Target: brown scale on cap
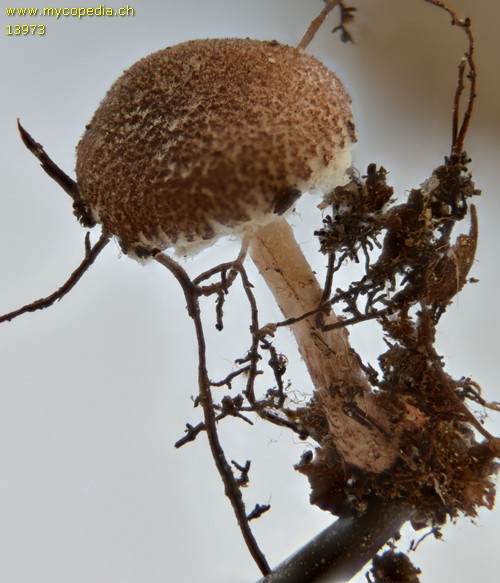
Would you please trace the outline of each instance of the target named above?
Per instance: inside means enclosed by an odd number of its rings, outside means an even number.
[[[337,185],[350,161],[349,147],[355,140],[350,98],[337,77],[315,58],[298,49],[270,41],[234,39],[211,39],[189,41],[157,52],[137,62],[115,82],[100,105],[77,148],[77,179],[81,197],[96,220],[118,238],[126,251],[175,248],[178,253],[199,249],[216,237],[233,232],[241,233],[265,224],[273,215],[285,212],[305,189],[325,191]]]

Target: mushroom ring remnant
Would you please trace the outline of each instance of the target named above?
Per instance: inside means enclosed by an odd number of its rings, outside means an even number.
[[[319,61],[300,50],[277,42],[245,39],[210,39],[189,41],[151,54],[130,67],[112,86],[96,111],[77,148],[77,182],[81,198],[89,213],[119,240],[123,250],[139,256],[172,247],[179,255],[200,249],[222,235],[251,232],[286,211],[303,191],[329,191],[343,181],[343,175],[351,160],[349,148],[356,138],[351,112],[351,100],[339,79]]]

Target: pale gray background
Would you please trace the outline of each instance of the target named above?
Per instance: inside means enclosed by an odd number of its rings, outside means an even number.
[[[121,255],[113,242],[70,296],[49,311],[27,316],[0,328],[0,583],[249,583],[259,576],[245,549],[203,438],[177,452],[173,447],[187,421],[196,422],[202,413],[192,409],[189,396],[196,392],[195,339],[180,290],[169,274],[156,265],[141,266]],[[46,37],[6,37],[5,24],[17,22],[1,14],[1,55],[0,312],[6,311],[48,293],[62,283],[81,258],[84,232],[72,217],[69,199],[43,172],[18,139],[15,122],[17,116],[68,173],[74,169],[74,149],[84,127],[111,82],[135,60],[155,50],[190,38],[224,36],[250,37],[296,43],[323,4],[320,0],[208,0],[204,2],[135,0],[136,17],[125,19],[46,20]],[[448,151],[456,66],[465,42],[444,14],[418,0],[353,1],[360,10],[353,30],[357,45],[343,45],[329,31],[337,21],[332,16],[309,49],[342,77],[353,96],[359,132],[355,163],[362,170],[372,161],[384,164],[400,194],[423,181]],[[480,74],[478,107],[468,142],[475,177],[485,196],[479,203],[481,238],[473,274],[482,282],[463,291],[439,327],[439,346],[453,375],[471,375],[484,386],[486,397],[499,400],[498,232],[499,136],[499,3],[494,0],[452,0],[457,9],[473,17],[477,39],[477,62]],[[306,447],[288,434],[260,422],[255,429],[229,422],[221,430],[231,458],[254,460],[248,504],[272,502],[273,510],[254,527],[270,563],[274,565],[331,521],[327,515],[308,505],[308,484],[291,469]],[[465,519],[445,531],[446,543],[425,540],[414,561],[424,569],[423,583],[498,581],[497,558],[500,527],[498,512],[482,512],[478,527]],[[212,377],[221,377],[231,370],[233,359],[243,354],[248,342],[235,314],[242,297],[237,291],[228,305],[227,332],[210,335]],[[307,198],[291,221],[318,271],[324,264],[311,232],[320,223],[314,200]],[[293,361],[288,372],[299,392],[311,387],[286,332],[276,342]],[[193,274],[237,252],[237,244],[228,241],[186,265]],[[373,362],[380,345],[368,327],[353,337],[357,348]],[[279,317],[265,291],[259,288],[262,322]],[[489,426],[498,433],[499,421]]]

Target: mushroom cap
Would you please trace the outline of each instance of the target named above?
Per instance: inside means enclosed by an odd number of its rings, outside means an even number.
[[[188,41],[156,52],[135,63],[113,84],[95,113],[77,148],[77,182],[82,200],[93,218],[119,239],[124,250],[138,255],[173,247],[179,254],[199,249],[221,235],[253,229],[290,208],[299,194],[307,190],[329,191],[339,183],[350,162],[349,145],[356,140],[351,111],[351,100],[339,79],[319,61],[298,49],[275,42],[244,39],[209,39]]]

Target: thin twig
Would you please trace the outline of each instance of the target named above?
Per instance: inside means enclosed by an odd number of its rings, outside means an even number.
[[[329,311],[331,306],[329,306],[328,301],[331,295],[332,286],[333,282],[333,276],[335,269],[335,253],[329,253],[328,258],[327,270],[325,278],[325,282],[319,308],[318,307],[317,322],[318,327],[322,327],[324,318],[325,310],[323,306],[327,306]]]
[[[211,386],[216,387],[221,387],[225,385],[230,389],[232,380],[237,377],[241,375],[246,374],[250,371],[251,367],[249,365],[242,368],[232,372],[227,375],[223,380],[215,382],[211,381]]]
[[[461,28],[467,36],[468,42],[468,50],[464,57],[459,64],[458,82],[454,100],[453,117],[452,144],[451,153],[455,155],[460,155],[463,149],[465,139],[470,123],[476,96],[476,82],[477,76],[476,67],[474,59],[474,37],[472,31],[470,18],[461,19],[453,9],[440,0],[424,0],[427,2],[447,12],[450,16],[452,20],[452,24]],[[465,65],[464,59],[468,63],[469,70],[467,77],[470,82],[470,88],[467,106],[462,118],[462,122],[458,130],[458,111],[461,95],[464,88],[463,80]]]
[[[252,533],[248,520],[240,487],[227,460],[218,436],[214,406],[207,369],[206,354],[206,345],[197,290],[187,273],[179,264],[165,254],[157,254],[154,259],[171,271],[182,287],[185,297],[189,314],[193,321],[196,333],[198,348],[198,377],[200,400],[204,414],[204,422],[210,448],[214,461],[225,487],[225,493],[230,501],[243,537],[252,556],[264,576],[270,572],[270,568]]]
[[[199,289],[200,294],[207,296],[221,291],[225,291],[231,286],[243,263],[247,254],[248,244],[246,240],[244,240],[238,255],[234,261],[226,262],[218,265],[202,273],[193,279],[192,281]],[[205,286],[200,286],[201,283],[217,274],[223,274],[229,271],[229,275],[224,278],[224,282],[220,282]]]
[[[465,86],[463,80],[466,62],[465,57],[460,60],[458,71],[458,79],[457,86],[454,98],[453,106],[452,125],[452,149],[456,143],[458,139],[459,109],[461,96]]]
[[[307,30],[305,34],[297,46],[298,49],[303,50],[308,46],[314,37],[317,31],[320,27],[328,15],[334,8],[340,4],[341,0],[329,0],[319,15],[312,21]]]
[[[29,133],[28,133],[17,119],[18,128],[23,142],[29,150],[40,162],[43,169],[72,199],[74,203],[73,207],[76,215],[83,226],[90,228],[94,227],[96,223],[92,216],[88,212],[80,196],[77,183],[71,178],[56,164],[52,160],[45,151],[42,145],[35,141]]]
[[[278,328],[281,327],[288,327],[292,325],[300,322],[312,316],[317,315],[321,312],[326,308],[331,308],[331,302],[329,301],[325,304],[320,304],[318,307],[303,313],[300,316],[288,318],[284,320],[278,322],[272,325]]]
[[[296,433],[300,440],[304,440],[309,437],[309,433],[304,429],[300,427],[295,423],[272,412],[264,408],[257,402],[254,406],[249,408],[250,411],[254,411],[262,418],[280,427],[285,427]],[[242,410],[246,410],[244,407]]]
[[[442,538],[442,535],[440,530],[439,527],[433,526],[429,531],[422,536],[420,538],[416,543],[412,539],[410,546],[409,551],[416,552],[419,546],[428,536],[433,535],[437,538]]]
[[[252,291],[252,285],[249,280],[245,268],[241,264],[239,271],[245,293],[251,309],[251,323],[250,328],[252,339],[252,345],[249,351],[249,370],[247,383],[244,395],[251,404],[255,404],[255,395],[254,386],[256,377],[259,373],[257,365],[259,359],[258,346],[261,338],[259,333],[260,329],[259,324],[257,303],[254,295]]]
[[[177,449],[190,442],[194,441],[201,432],[205,431],[207,425],[203,422],[199,422],[196,426],[189,425],[191,424],[186,424],[186,435],[178,440],[174,445]],[[251,425],[253,425],[253,422],[240,413],[228,411],[225,411],[216,416],[215,420],[218,422],[227,417],[230,416],[236,417],[242,420]]]
[[[339,319],[339,321],[322,327],[322,330],[328,331],[353,325],[382,317],[389,314],[391,310],[390,307],[383,310],[379,310],[375,312],[366,314],[362,314],[355,316],[351,318]]]
[[[469,41],[469,50],[466,56],[469,67],[469,72],[467,76],[470,82],[469,96],[467,106],[463,116],[462,123],[456,141],[452,147],[452,153],[458,155],[462,152],[466,135],[470,124],[476,95],[476,82],[477,76],[475,62],[473,58],[474,48],[474,39],[470,25],[470,21],[466,20],[464,24],[462,25]]]
[[[195,441],[196,437],[203,431],[205,430],[205,423],[201,422],[195,426],[189,425],[191,424],[186,424],[186,435],[175,442],[174,446],[178,449],[183,446],[190,442]]]
[[[47,308],[63,298],[66,294],[70,292],[76,284],[90,267],[109,241],[111,236],[104,229],[97,243],[93,247],[89,248],[88,233],[85,240],[85,256],[83,260],[77,268],[73,272],[68,279],[59,289],[48,296],[37,300],[20,308],[6,314],[0,316],[0,323],[10,321],[23,314]]]
[[[276,405],[280,409],[282,409],[285,402],[285,395],[283,381],[283,377],[286,371],[287,360],[284,356],[279,354],[274,346],[268,340],[264,340],[261,345],[262,348],[269,351],[270,357],[268,363],[272,370],[277,384],[277,392],[278,396]]]

